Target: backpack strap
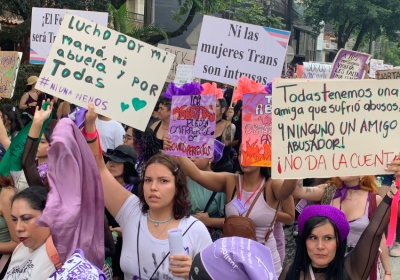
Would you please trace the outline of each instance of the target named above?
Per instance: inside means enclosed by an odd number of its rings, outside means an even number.
[[[245,218],[246,217],[247,219],[252,209],[260,196],[264,191],[265,187],[266,189],[267,183],[269,181],[266,181],[262,187],[258,192],[251,205],[249,209],[250,210],[247,210]]]
[[[264,240],[263,244],[265,245],[268,240],[271,233],[273,232],[275,223],[276,221],[279,210],[279,207],[281,203],[281,201],[279,201],[277,206],[274,218],[272,222],[271,223],[271,227],[268,231],[264,239]]]
[[[371,220],[374,213],[377,208],[376,197],[376,193],[371,192],[370,195],[369,203],[368,216],[369,220]]]
[[[213,192],[205,207],[203,212],[206,213],[207,213],[207,211],[212,202],[215,197],[217,193],[218,192]]]
[[[51,234],[46,241],[46,251],[51,261],[55,267],[56,271],[57,270],[61,268],[63,264],[60,259],[56,249],[53,242]]]

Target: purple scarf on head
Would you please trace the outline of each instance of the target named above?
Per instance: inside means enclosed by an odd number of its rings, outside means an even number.
[[[128,190],[130,192],[132,192],[134,185],[132,184],[128,184],[124,185],[124,188]]]
[[[55,247],[62,262],[66,262],[76,249],[81,249],[88,260],[101,269],[104,264],[104,201],[102,184],[98,168],[92,153],[81,132],[71,119],[65,118],[59,121],[52,134],[48,152],[48,170],[47,177],[50,188],[45,209],[35,222],[39,226],[49,227]]]
[[[361,189],[359,185],[352,187],[348,187],[343,184],[343,187],[340,189],[338,188],[335,193],[333,199],[333,200],[339,197],[341,197],[340,202],[341,203],[346,199],[347,195],[347,190],[357,190]]]

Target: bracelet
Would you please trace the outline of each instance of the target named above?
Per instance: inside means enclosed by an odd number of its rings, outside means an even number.
[[[94,143],[98,138],[97,135],[93,140],[87,141],[88,144]]]
[[[98,132],[96,128],[94,133],[87,133],[85,130],[85,128],[82,129],[82,134],[87,137],[89,138],[93,138],[97,137],[98,133]]]
[[[393,274],[385,272],[385,275],[387,275],[391,276]]]

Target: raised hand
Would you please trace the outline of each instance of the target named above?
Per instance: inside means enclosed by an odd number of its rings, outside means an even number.
[[[33,122],[40,123],[42,124],[49,118],[52,111],[53,105],[51,102],[49,106],[47,106],[46,110],[41,109],[40,111],[38,106],[37,105],[33,119]],[[40,103],[40,107],[41,106],[45,103],[44,99],[41,105]],[[50,101],[49,98],[48,101]]]
[[[230,107],[227,112],[226,114],[226,118],[228,122],[231,122],[234,115],[234,111],[233,107]]]
[[[95,132],[95,122],[97,118],[98,114],[94,112],[94,106],[93,102],[90,102],[88,108],[88,110],[85,115],[85,123],[84,121],[85,130],[86,132],[91,133]]]

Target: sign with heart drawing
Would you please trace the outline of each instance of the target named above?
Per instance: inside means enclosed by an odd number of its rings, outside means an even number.
[[[87,109],[89,102],[94,102],[96,112],[140,130],[144,131],[150,118],[174,59],[175,55],[168,52],[95,23],[78,16],[67,13],[65,16],[58,34],[38,80],[36,88]]]

